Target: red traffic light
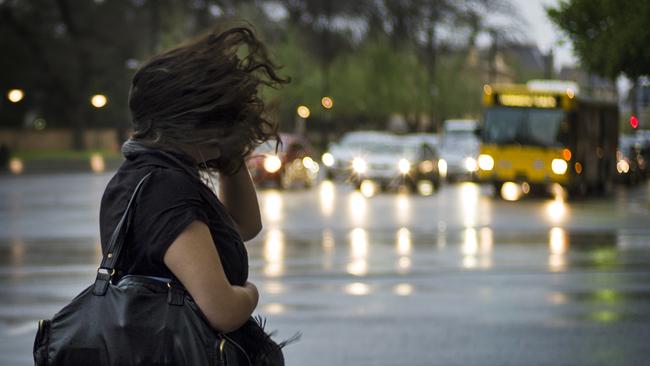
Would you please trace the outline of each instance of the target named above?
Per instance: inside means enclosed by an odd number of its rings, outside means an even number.
[[[639,125],[639,121],[637,117],[633,115],[630,118],[630,124],[633,129],[636,129]]]

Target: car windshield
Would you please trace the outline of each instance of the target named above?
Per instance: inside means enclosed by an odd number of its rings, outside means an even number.
[[[516,144],[548,147],[561,145],[561,141],[562,134],[561,127],[562,123],[566,121],[566,114],[563,110],[551,109],[527,108],[507,108],[499,107],[486,110],[484,131],[483,134],[484,142],[488,143],[505,144]]]

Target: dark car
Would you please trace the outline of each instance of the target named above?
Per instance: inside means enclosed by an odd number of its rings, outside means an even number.
[[[282,189],[298,186],[311,187],[316,178],[320,166],[312,159],[312,150],[309,143],[304,137],[294,134],[281,134],[282,144],[276,152],[276,141],[269,141],[259,146],[252,155],[247,164],[255,183],[261,186],[265,186],[272,185]]]

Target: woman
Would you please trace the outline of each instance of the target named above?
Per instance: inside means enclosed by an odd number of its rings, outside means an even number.
[[[275,126],[263,116],[264,104],[259,93],[259,86],[276,87],[288,81],[276,75],[276,66],[270,61],[264,46],[247,27],[239,27],[220,32],[215,31],[200,37],[192,42],[155,56],[137,71],[132,82],[129,104],[133,120],[134,134],[122,147],[126,160],[108,184],[102,199],[100,214],[101,241],[104,250],[130,196],[139,180],[148,173],[153,172],[138,197],[127,238],[125,252],[118,264],[118,275],[144,275],[162,279],[176,278],[182,283],[214,329],[227,333],[245,349],[253,364],[284,364],[280,347],[263,330],[263,325],[251,318],[259,297],[256,286],[247,281],[248,273],[247,252],[242,242],[252,239],[260,232],[262,225],[254,186],[245,165],[245,159],[255,146],[271,138],[277,138]],[[200,171],[218,172],[218,198],[208,186],[211,177]]]

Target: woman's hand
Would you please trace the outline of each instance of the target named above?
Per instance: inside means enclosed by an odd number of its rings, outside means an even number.
[[[235,224],[237,230],[244,241],[252,240],[262,229],[262,225],[260,211],[255,188],[251,177],[243,158],[240,163],[242,164],[240,169],[232,175],[220,174],[219,179],[218,197],[227,209]]]

